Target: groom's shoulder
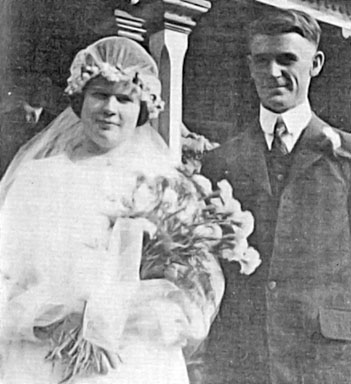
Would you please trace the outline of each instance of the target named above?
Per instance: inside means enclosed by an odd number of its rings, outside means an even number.
[[[226,177],[226,173],[231,164],[235,163],[237,160],[237,158],[243,150],[244,146],[243,144],[247,139],[247,134],[249,133],[244,130],[242,132],[230,138],[219,146],[205,154],[202,164],[202,174],[213,181],[220,180]]]
[[[320,147],[326,148],[330,149],[329,153],[332,153],[335,159],[351,161],[351,132],[346,131],[343,127],[336,127],[322,119],[314,113],[310,124],[318,126],[319,130],[322,134],[322,140],[320,144]]]
[[[228,156],[231,156],[232,154],[237,152],[236,149],[241,147],[241,144],[243,140],[244,134],[244,132],[241,133],[230,138],[224,142],[214,149],[206,153],[204,160],[207,161],[227,162]]]
[[[228,155],[238,154],[243,147],[243,143],[250,141],[252,136],[257,130],[259,126],[258,119],[257,119],[245,124],[240,128],[240,132],[236,134],[229,138],[225,141],[218,147],[211,151],[210,154],[217,157],[223,157],[227,158]]]

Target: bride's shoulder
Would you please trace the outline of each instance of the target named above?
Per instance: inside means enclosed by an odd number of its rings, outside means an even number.
[[[23,165],[18,174],[17,178],[29,180],[33,182],[39,180],[50,180],[63,177],[73,172],[75,168],[68,158],[64,155],[58,155],[47,158],[39,159],[32,160]]]

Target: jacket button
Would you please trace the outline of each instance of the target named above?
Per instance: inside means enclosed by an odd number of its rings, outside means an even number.
[[[269,290],[273,290],[275,289],[277,285],[276,281],[270,281],[269,280],[268,285]]]

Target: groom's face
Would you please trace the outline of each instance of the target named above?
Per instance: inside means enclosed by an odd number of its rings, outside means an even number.
[[[318,52],[314,44],[297,33],[285,33],[276,35],[266,35],[260,34],[253,36],[250,46],[249,64],[251,75],[255,83],[258,95],[263,106],[272,111],[278,113],[282,113],[302,103],[307,100],[311,77],[318,75],[322,67],[324,57],[322,53]]]

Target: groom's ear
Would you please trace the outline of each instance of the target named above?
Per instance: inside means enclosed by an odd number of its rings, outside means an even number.
[[[321,51],[317,51],[314,55],[312,61],[312,65],[310,71],[310,75],[311,77],[315,77],[319,75],[323,67],[325,60],[325,56],[323,52]]]

